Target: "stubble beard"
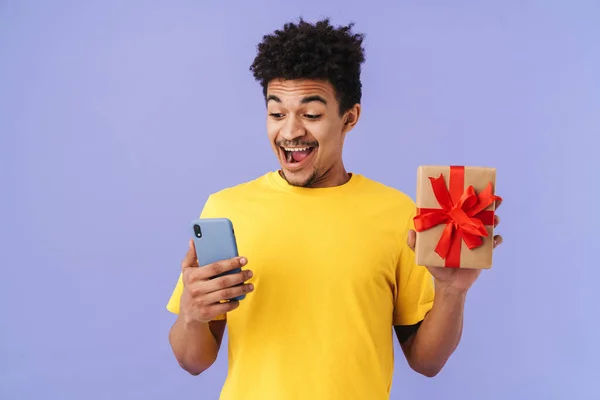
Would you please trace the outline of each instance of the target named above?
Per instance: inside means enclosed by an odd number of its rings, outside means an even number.
[[[319,180],[319,174],[317,169],[313,167],[313,171],[309,178],[305,180],[302,182],[295,182],[291,181],[286,177],[285,172],[282,167],[281,173],[282,177],[292,186],[296,187],[309,188],[316,182]]]

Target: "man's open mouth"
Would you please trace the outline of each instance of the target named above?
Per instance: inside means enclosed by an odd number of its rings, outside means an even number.
[[[284,152],[285,158],[288,163],[298,163],[302,161],[308,157],[313,151],[315,147],[302,147],[294,148],[282,147]]]

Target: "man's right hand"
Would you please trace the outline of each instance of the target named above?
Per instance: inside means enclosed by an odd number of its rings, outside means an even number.
[[[227,300],[251,292],[254,288],[252,284],[243,283],[252,277],[252,273],[249,269],[233,274],[229,274],[216,278],[215,276],[244,266],[248,261],[243,257],[238,257],[213,263],[205,266],[199,267],[194,244],[190,239],[188,251],[182,263],[182,277],[184,287],[180,304],[180,313],[184,318],[186,322],[195,322],[206,323],[211,321],[218,316],[233,310],[239,306],[239,301]],[[221,303],[224,299],[229,301]]]

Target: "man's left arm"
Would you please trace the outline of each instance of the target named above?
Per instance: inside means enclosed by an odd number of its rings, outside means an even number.
[[[410,367],[417,372],[428,377],[433,377],[439,373],[459,344],[462,332],[463,322],[463,315],[466,293],[452,290],[442,285],[435,285],[435,299],[432,309],[428,312],[423,320],[414,325],[398,325],[394,327],[402,349]]]
[[[400,262],[398,266],[398,283],[406,289],[404,295],[399,296],[395,318],[395,330],[404,353],[411,368],[425,376],[432,377],[438,374],[456,349],[462,336],[464,309],[467,293],[480,274],[482,270],[461,268],[427,267],[416,266],[414,256],[416,237],[413,222],[409,221],[407,239],[401,250]],[[493,240],[493,249],[503,242],[502,235],[494,235]],[[408,313],[411,324],[401,323],[408,319],[402,313]],[[424,317],[415,322],[415,318],[423,314],[423,309],[427,310]],[[494,218],[494,226],[498,227],[499,219],[497,214]],[[425,270],[429,272],[431,279],[424,279]],[[431,297],[435,298],[429,303]]]
[[[456,290],[456,286],[451,286],[450,283],[456,283],[454,274],[457,269],[439,268],[429,268],[417,265],[414,252],[416,239],[414,228],[413,215],[409,215],[400,242],[400,252],[396,269],[396,287],[393,323],[400,344],[410,367],[417,372],[428,377],[433,377],[439,373],[457,347],[461,338],[463,325],[463,313],[467,290]],[[472,275],[468,280],[475,280],[478,271],[465,271],[467,275]]]

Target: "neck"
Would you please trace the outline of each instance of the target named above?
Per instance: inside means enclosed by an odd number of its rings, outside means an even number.
[[[323,172],[321,170],[317,170],[316,172],[308,182],[304,182],[304,184],[290,182],[285,175],[284,171],[281,169],[276,172],[291,185],[308,189],[327,188],[341,186],[350,181],[352,174],[347,172],[342,162],[341,161]]]
[[[309,186],[311,188],[323,188],[340,186],[346,183],[350,180],[350,174],[346,170],[342,161],[339,162],[326,171]]]

